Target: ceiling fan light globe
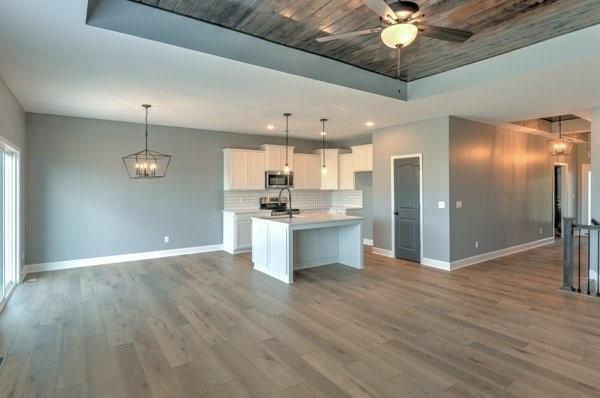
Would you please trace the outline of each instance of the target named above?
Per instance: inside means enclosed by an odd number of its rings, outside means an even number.
[[[401,47],[405,47],[411,44],[416,38],[418,33],[418,29],[415,25],[407,23],[401,23],[399,24],[391,25],[384,29],[381,33],[381,38],[385,45],[391,48],[396,48],[399,44]]]

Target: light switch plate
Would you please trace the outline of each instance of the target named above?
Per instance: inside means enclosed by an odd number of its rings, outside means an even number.
[[[458,209],[463,207],[463,202],[461,201],[456,201],[456,208]]]
[[[439,201],[438,204],[438,208],[441,209],[445,209],[446,207],[445,201]]]

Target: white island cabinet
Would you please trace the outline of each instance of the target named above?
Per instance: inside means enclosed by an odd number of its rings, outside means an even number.
[[[291,217],[252,217],[252,260],[254,264],[254,269],[286,283],[293,283],[295,270],[329,264],[338,263],[359,269],[363,269],[362,233],[361,226],[362,218],[329,214],[308,214]]]

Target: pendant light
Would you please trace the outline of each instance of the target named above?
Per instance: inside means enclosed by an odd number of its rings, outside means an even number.
[[[328,171],[326,166],[325,159],[325,137],[327,133],[326,134],[325,123],[329,120],[324,118],[319,120],[322,122],[322,132],[321,130],[320,134],[322,137],[322,162],[321,173],[322,175],[326,175]]]
[[[145,109],[145,149],[122,158],[128,174],[131,179],[152,179],[165,177],[171,159],[171,155],[164,154],[148,149],[148,111],[151,105],[145,104],[141,106]]]
[[[570,154],[573,144],[573,140],[569,138],[562,137],[562,116],[559,116],[559,138],[553,139],[548,140],[548,145],[550,154],[556,157],[561,156],[565,156]]]
[[[288,162],[288,154],[289,132],[289,117],[293,114],[289,113],[284,113],[283,115],[285,118],[285,135],[286,133],[285,140],[285,164],[283,168],[284,175],[285,174],[290,174],[290,168]]]

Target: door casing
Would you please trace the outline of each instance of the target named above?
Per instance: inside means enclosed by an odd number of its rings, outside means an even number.
[[[392,248],[391,251],[394,258],[396,257],[395,232],[395,217],[394,213],[395,195],[394,160],[398,159],[415,158],[419,158],[419,187],[420,199],[419,197],[420,204],[419,215],[420,229],[419,233],[420,245],[420,260],[422,264],[424,251],[423,244],[423,177],[422,175],[423,171],[423,158],[422,153],[417,153],[415,154],[411,154],[395,155],[391,156],[390,165],[390,186],[391,194],[390,211],[391,233],[391,244]]]

